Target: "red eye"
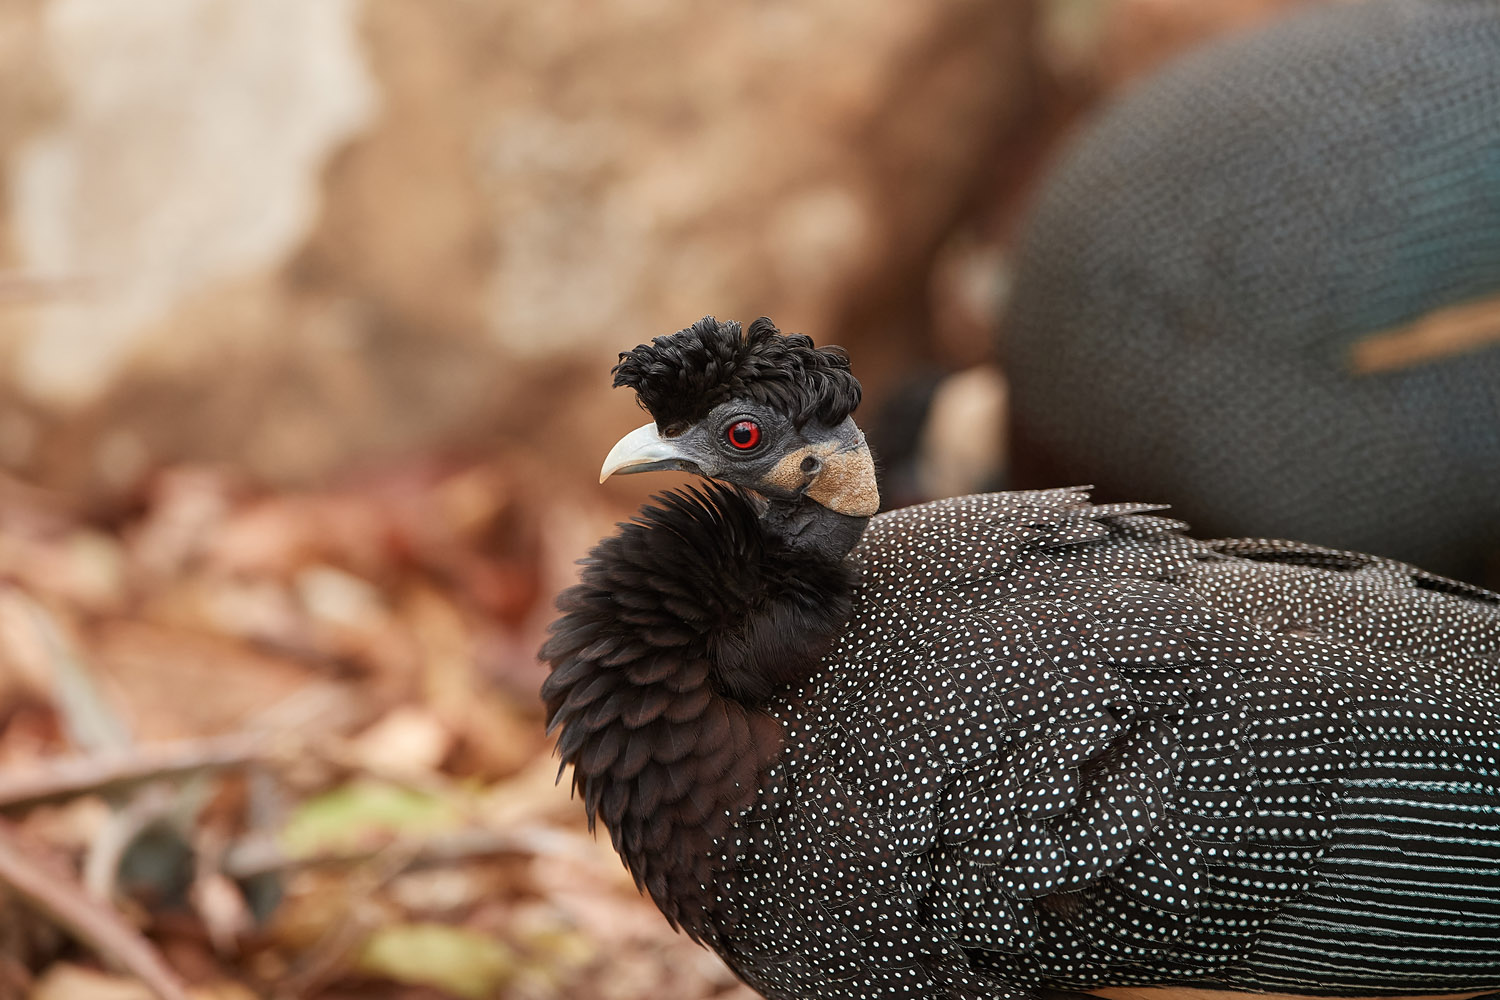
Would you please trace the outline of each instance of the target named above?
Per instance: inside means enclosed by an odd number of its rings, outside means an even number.
[[[756,422],[748,420],[740,420],[729,427],[726,435],[730,445],[739,450],[747,451],[756,447],[761,439],[761,430]]]

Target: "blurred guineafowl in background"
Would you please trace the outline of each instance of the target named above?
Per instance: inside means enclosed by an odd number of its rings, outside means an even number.
[[[1321,9],[1196,53],[1140,88],[1088,130],[1050,178],[1023,235],[1002,337],[1013,396],[1013,485],[1034,486],[1091,482],[1103,498],[1161,499],[1206,534],[1281,535],[1396,557],[1475,582],[1500,582],[1500,4],[1492,0],[1371,0]]]
[[[586,809],[669,920],[717,952],[749,985],[777,1000],[1030,1000],[1052,990],[1168,985],[1330,996],[1411,996],[1500,986],[1500,596],[1387,560],[1288,542],[1191,540],[1150,504],[1095,505],[1074,489],[960,497],[879,514],[872,455],[851,415],[862,395],[845,356],[758,320],[747,329],[710,318],[621,355],[614,384],[631,388],[654,419],[618,441],[600,475],[683,469],[713,482],[660,496],[590,553],[541,654],[552,668],[542,690],[552,731]]]

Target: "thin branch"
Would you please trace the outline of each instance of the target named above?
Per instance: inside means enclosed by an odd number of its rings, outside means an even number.
[[[184,776],[200,772],[247,766],[261,758],[267,741],[264,735],[242,733],[223,737],[141,745],[110,753],[54,758],[8,773],[0,773],[0,814],[66,800],[85,794],[120,791],[150,781]]]
[[[65,729],[74,745],[88,752],[99,753],[123,750],[133,742],[126,721],[99,689],[93,670],[80,653],[55,615],[42,603],[20,589],[12,589],[8,597],[25,611],[50,662],[54,699]]]
[[[370,866],[355,873],[349,878],[351,904],[304,957],[304,961],[278,984],[277,997],[303,997],[313,993],[344,971],[350,955],[362,945],[385,916],[373,898],[410,866],[413,848],[410,844],[391,844],[374,855]]]
[[[573,835],[538,827],[505,832],[481,828],[462,829],[417,840],[402,839],[379,846],[327,850],[304,855],[287,854],[270,836],[254,835],[235,843],[224,855],[223,871],[230,877],[241,880],[269,873],[312,868],[354,865],[397,854],[405,859],[403,871],[436,867],[503,854],[559,855],[588,853]]]
[[[189,1000],[185,987],[146,938],[128,924],[112,909],[90,898],[74,879],[56,869],[45,860],[28,853],[16,840],[9,825],[0,821],[0,886],[7,887],[26,904],[65,930],[102,957],[139,979],[161,1000]]]

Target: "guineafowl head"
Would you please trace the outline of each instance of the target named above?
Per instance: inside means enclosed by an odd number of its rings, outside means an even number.
[[[669,469],[689,471],[754,493],[773,507],[811,501],[837,514],[862,519],[875,514],[879,504],[873,462],[863,435],[850,416],[861,398],[860,384],[850,371],[848,359],[839,348],[817,348],[807,335],[784,335],[764,316],[742,330],[740,324],[706,317],[691,326],[622,354],[614,372],[614,386],[631,388],[653,420],[622,438],[608,454],[601,471],[601,482],[612,475]]]

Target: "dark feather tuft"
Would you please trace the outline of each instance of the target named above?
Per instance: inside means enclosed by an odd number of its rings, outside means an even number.
[[[790,548],[761,530],[751,499],[738,490],[712,483],[663,495],[598,545],[584,562],[581,582],[558,598],[562,613],[540,655],[553,668],[541,691],[563,763],[574,765],[573,782],[593,823],[601,820],[638,883],[650,891],[670,921],[697,937],[708,927],[711,846],[757,795],[762,770],[781,747],[781,726],[760,710],[777,688],[794,684],[813,670],[850,613],[853,572],[841,562],[831,564]]]
[[[620,363],[613,369],[615,387],[630,387],[661,429],[696,422],[718,405],[732,398],[747,397],[787,412],[799,428],[813,419],[830,426],[840,423],[853,412],[862,397],[860,384],[850,371],[849,359],[839,347],[816,348],[811,338],[801,334],[783,335],[767,317],[758,318],[744,331],[738,322],[721,322],[709,316],[676,333],[660,337],[620,355]]]

